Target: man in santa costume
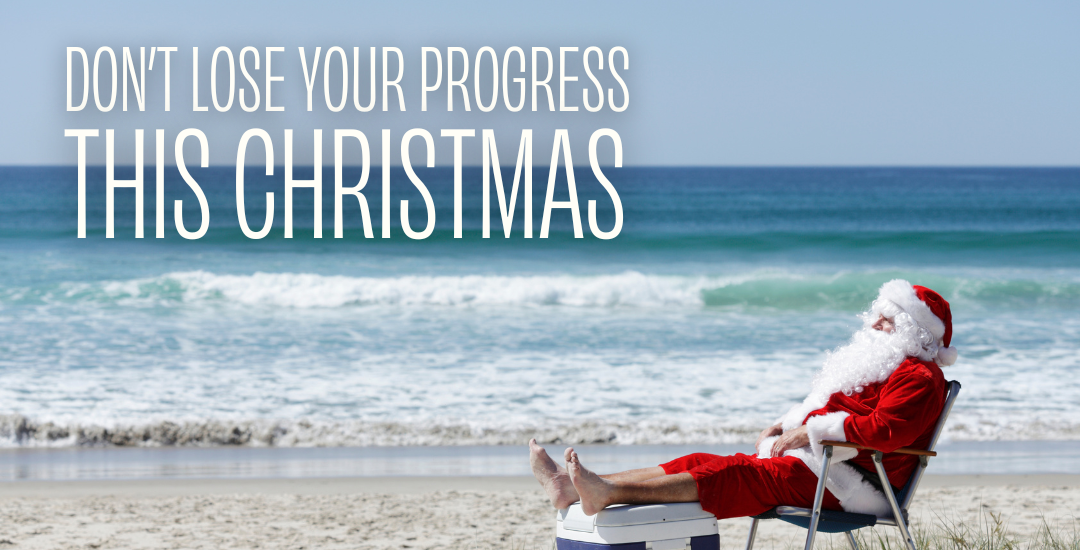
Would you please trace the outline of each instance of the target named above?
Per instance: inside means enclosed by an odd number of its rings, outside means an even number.
[[[900,280],[885,282],[869,311],[863,314],[864,327],[854,334],[850,343],[827,355],[823,369],[814,378],[809,395],[761,433],[756,444],[757,455],[722,456],[697,453],[654,467],[600,476],[585,468],[571,447],[565,451],[566,468],[557,465],[533,439],[530,443],[532,469],[558,510],[580,500],[585,513],[591,515],[610,505],[700,501],[703,508],[721,518],[758,515],[780,505],[812,507],[822,459],[821,440],[845,441],[889,452],[901,447],[927,448],[944,403],[947,386],[940,367],[953,364],[958,354],[951,346],[952,326],[949,304],[935,291]],[[835,447],[823,502],[823,508],[883,516],[891,513],[877,478],[870,451]],[[918,456],[886,453],[883,463],[891,485],[901,487],[918,464]]]

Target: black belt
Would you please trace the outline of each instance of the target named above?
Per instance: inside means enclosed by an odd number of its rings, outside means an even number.
[[[861,475],[863,479],[884,495],[883,485],[879,476],[876,472],[872,472],[861,466],[852,462],[846,462],[846,464],[852,467],[855,471]],[[900,493],[901,489],[891,485],[890,483],[894,496]]]

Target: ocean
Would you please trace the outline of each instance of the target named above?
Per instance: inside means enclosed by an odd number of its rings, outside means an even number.
[[[550,443],[641,445],[742,445],[804,395],[826,352],[846,342],[882,282],[898,277],[936,289],[952,304],[959,361],[944,372],[964,386],[946,430],[946,442],[1080,439],[1080,168],[604,168],[624,206],[622,233],[608,241],[589,234],[588,200],[596,200],[600,229],[613,227],[612,202],[586,166],[575,170],[584,238],[574,239],[569,210],[554,210],[550,238],[539,239],[548,169],[534,171],[532,239],[523,238],[521,210],[507,239],[493,194],[492,237],[482,238],[481,171],[470,167],[463,171],[462,239],[454,238],[453,175],[451,168],[418,168],[436,206],[435,231],[425,240],[411,240],[400,230],[398,200],[408,199],[414,230],[425,223],[423,201],[399,167],[392,170],[391,239],[381,239],[380,169],[374,166],[365,191],[376,238],[365,239],[357,200],[346,197],[344,239],[334,239],[334,172],[323,172],[323,238],[313,238],[313,192],[300,188],[294,196],[295,237],[284,239],[284,169],[246,171],[248,222],[261,227],[267,190],[276,193],[274,227],[264,240],[247,239],[237,224],[234,167],[191,168],[210,205],[209,231],[198,241],[183,240],[173,227],[172,201],[182,198],[188,231],[199,227],[198,202],[173,168],[166,169],[166,238],[155,238],[155,170],[145,171],[145,238],[135,239],[134,191],[116,191],[116,238],[106,239],[104,167],[87,169],[87,238],[77,239],[77,176],[75,167],[0,167],[0,445],[10,447],[304,447],[521,445],[531,437]],[[555,200],[567,199],[565,179],[558,177]],[[134,167],[120,167],[117,178],[133,178]],[[345,181],[358,180],[359,169],[345,169]],[[298,169],[296,178],[312,178],[311,167]]]

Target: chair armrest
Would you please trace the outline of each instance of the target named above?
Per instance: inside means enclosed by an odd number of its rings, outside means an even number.
[[[824,446],[843,447],[865,450],[878,451],[880,450],[848,442],[832,441],[824,440],[819,443]],[[936,457],[937,453],[933,451],[929,451],[909,448],[905,447],[894,450],[893,453],[923,456]]]

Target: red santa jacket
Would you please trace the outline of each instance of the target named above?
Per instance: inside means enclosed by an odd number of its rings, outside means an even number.
[[[812,438],[842,440],[877,449],[887,453],[902,447],[925,449],[929,444],[945,401],[947,386],[941,369],[934,363],[908,356],[884,382],[868,385],[862,392],[848,395],[839,392],[832,394],[824,407],[809,413],[804,420]],[[918,456],[886,453],[883,462],[890,483],[898,488],[904,485],[918,464]],[[871,451],[862,450],[848,461],[875,472]],[[815,430],[812,418],[829,415],[829,422]],[[838,429],[842,418],[842,435]]]

